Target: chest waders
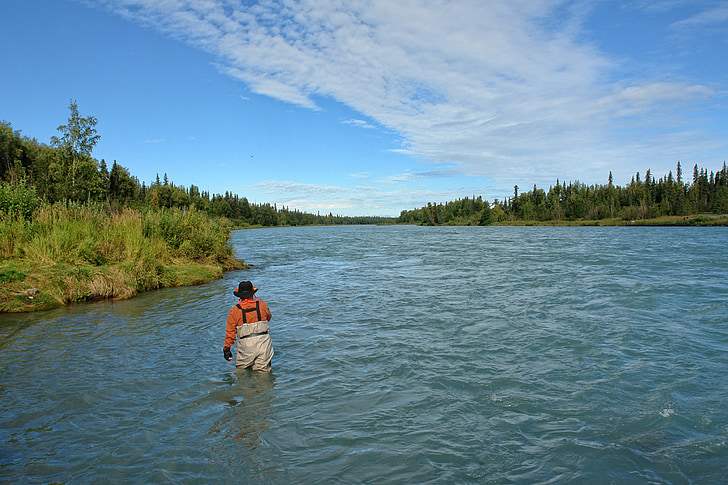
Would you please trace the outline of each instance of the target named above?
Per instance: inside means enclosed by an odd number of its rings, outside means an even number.
[[[253,367],[253,370],[269,370],[273,352],[271,339],[269,335],[269,322],[266,320],[262,320],[262,315],[260,309],[260,302],[256,300],[256,304],[254,308],[244,308],[239,304],[235,305],[241,312],[242,320],[242,324],[237,327],[237,351],[236,366],[241,367]],[[248,314],[255,313],[258,319],[254,322],[248,323]]]

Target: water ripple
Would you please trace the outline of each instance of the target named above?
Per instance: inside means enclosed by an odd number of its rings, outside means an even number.
[[[728,363],[728,231],[721,228],[507,228],[334,227],[249,230],[233,234],[235,250],[255,266],[250,271],[228,273],[223,280],[196,287],[152,292],[129,301],[78,306],[32,315],[3,316],[0,322],[0,481],[82,482],[117,481],[206,483],[214,481],[277,483],[304,482],[403,483],[722,482],[728,457],[727,367]],[[272,307],[275,354],[273,375],[233,371],[220,352],[231,288],[242,278],[252,278]]]

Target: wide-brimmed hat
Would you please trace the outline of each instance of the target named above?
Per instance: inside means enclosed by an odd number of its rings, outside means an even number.
[[[251,281],[241,281],[236,289],[234,289],[233,294],[237,297],[243,299],[248,298],[252,298],[255,293],[259,290],[253,285]]]

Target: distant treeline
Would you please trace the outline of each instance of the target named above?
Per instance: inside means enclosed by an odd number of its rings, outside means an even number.
[[[113,210],[129,207],[140,209],[147,208],[195,208],[214,216],[223,216],[242,224],[270,226],[287,225],[341,224],[375,224],[396,222],[396,218],[339,216],[331,213],[323,215],[303,212],[267,203],[253,203],[235,193],[213,194],[194,185],[187,187],[173,184],[166,174],[147,185],[114,160],[109,167],[106,161],[93,158],[92,151],[99,138],[95,130],[96,118],[80,116],[75,102],[71,102],[68,123],[58,127],[59,136],[53,136],[49,145],[24,136],[7,122],[0,122],[0,180],[8,185],[28,185],[43,202],[106,203]],[[13,192],[27,195],[28,191],[11,191],[8,186],[3,192],[6,196],[0,198],[0,210],[7,210],[9,205],[19,201],[6,200]]]
[[[546,191],[534,185],[530,191],[521,194],[515,185],[513,196],[490,203],[480,197],[466,198],[444,203],[430,203],[425,207],[401,212],[399,222],[433,225],[448,224],[485,225],[497,222],[520,221],[600,220],[614,218],[629,220],[649,219],[664,216],[680,216],[704,213],[728,214],[728,169],[724,161],[722,168],[715,172],[693,165],[691,182],[685,180],[682,164],[678,161],[675,173],[671,171],[658,180],[648,168],[643,178],[638,171],[627,186],[614,185],[611,171],[606,184],[589,185],[578,182],[562,182],[558,181]]]

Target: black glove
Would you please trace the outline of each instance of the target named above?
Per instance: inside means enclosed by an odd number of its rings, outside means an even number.
[[[232,360],[232,353],[230,347],[224,347],[223,350],[223,354],[225,359],[228,361]]]

